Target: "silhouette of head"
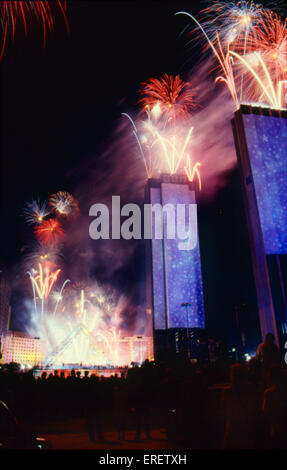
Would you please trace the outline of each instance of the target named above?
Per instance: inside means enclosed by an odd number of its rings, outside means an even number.
[[[270,344],[270,345],[274,344],[275,338],[273,334],[271,333],[267,333],[265,338],[265,342],[266,344]]]

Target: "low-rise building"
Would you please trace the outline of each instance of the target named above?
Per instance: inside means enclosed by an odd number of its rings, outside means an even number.
[[[142,363],[147,359],[151,361],[153,358],[153,338],[145,336],[137,335],[121,338],[119,341],[119,363],[125,365],[129,365],[133,362],[138,363]]]
[[[7,331],[4,335],[3,333],[1,338],[2,358],[2,363],[7,364],[13,362],[18,363],[26,367],[32,367],[36,365],[41,365],[45,358],[46,354],[46,342],[38,338],[33,337],[27,333],[12,331]]]

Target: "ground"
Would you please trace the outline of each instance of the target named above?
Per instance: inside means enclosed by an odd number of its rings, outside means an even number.
[[[133,450],[162,449],[171,449],[166,437],[166,433],[164,429],[152,429],[151,434],[152,438],[147,439],[143,430],[140,440],[136,438],[136,434],[134,429],[128,429],[125,436],[125,440],[118,440],[118,435],[116,431],[107,426],[103,433],[103,440],[99,441],[95,435],[95,442],[91,442],[87,433],[85,421],[81,419],[70,419],[54,421],[38,426],[32,425],[31,430],[39,436],[44,438],[51,443],[53,449],[61,449],[65,450],[72,449],[82,449],[89,450],[93,449],[116,450],[122,450],[129,449]]]
[[[161,450],[170,449],[165,436],[160,429],[152,432],[152,439],[147,439],[143,437],[139,440],[135,440],[135,433],[132,431],[127,432],[126,439],[118,441],[116,432],[106,432],[103,441],[99,441],[96,439],[94,443],[89,440],[88,434],[83,432],[79,433],[73,433],[75,432],[60,434],[41,434],[41,436],[46,438],[51,444],[53,449],[72,450],[72,449],[89,450],[97,449],[110,450],[153,450],[151,449]]]

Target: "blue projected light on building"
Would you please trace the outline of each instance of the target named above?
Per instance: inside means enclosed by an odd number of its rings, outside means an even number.
[[[200,254],[197,232],[195,233],[196,245],[190,249],[179,249],[183,240],[179,238],[176,229],[176,237],[170,240],[167,236],[167,220],[164,214],[163,221],[163,239],[155,239],[154,230],[151,244],[152,252],[152,260],[151,267],[154,328],[158,330],[173,328],[184,328],[188,327],[205,328],[205,323]],[[186,208],[183,224],[188,232],[190,221],[190,216],[188,210],[188,205],[195,205],[195,195],[188,184],[161,181],[155,187],[149,187],[151,205],[160,203],[163,207],[169,204],[176,208],[178,204],[185,204]],[[188,309],[182,307],[182,303],[190,303]],[[197,231],[197,224],[195,230]]]
[[[156,313],[154,316],[154,329],[166,329],[166,320],[165,297],[165,292],[164,285],[165,287],[164,272],[163,244],[162,240],[153,238],[152,243],[152,270],[153,290],[152,294],[153,298],[153,309]],[[150,188],[151,204],[161,204],[161,199],[160,188]]]
[[[258,209],[266,254],[287,254],[287,119],[273,116],[253,114],[243,114],[243,120],[248,150]]]

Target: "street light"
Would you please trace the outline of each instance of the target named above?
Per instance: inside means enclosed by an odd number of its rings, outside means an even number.
[[[191,307],[192,305],[192,304],[187,302],[182,302],[184,303],[180,303],[182,304],[180,305],[186,309],[186,316],[187,332],[188,351],[188,359],[190,359],[190,347],[189,332],[188,315],[188,307]]]

